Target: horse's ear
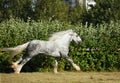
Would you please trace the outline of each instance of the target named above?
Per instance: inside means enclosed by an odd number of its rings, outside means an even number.
[[[74,30],[72,29],[70,29],[69,32],[74,33]]]
[[[70,36],[73,36],[73,31],[71,31],[70,33],[69,31]]]
[[[70,31],[73,31],[71,28]]]

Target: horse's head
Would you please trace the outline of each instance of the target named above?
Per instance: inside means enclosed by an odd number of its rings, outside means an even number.
[[[73,31],[70,33],[71,37],[71,42],[73,40],[74,41],[78,44],[79,44],[83,41],[82,40],[78,34],[75,32]]]
[[[69,30],[57,32],[51,35],[51,38],[50,36],[49,41],[52,41],[61,40],[62,38],[66,40],[66,39],[70,39],[70,41],[74,41],[79,44],[82,42],[82,41],[78,34],[71,29],[69,29]],[[63,43],[63,40],[62,41]]]

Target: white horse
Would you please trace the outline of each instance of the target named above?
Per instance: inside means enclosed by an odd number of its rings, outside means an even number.
[[[55,73],[57,73],[57,67],[58,65],[57,58],[60,57],[64,58],[71,63],[74,68],[79,71],[80,69],[80,67],[75,64],[72,59],[70,59],[68,55],[70,42],[73,40],[77,43],[79,43],[77,44],[81,43],[82,40],[81,39],[73,30],[67,30],[65,31],[57,32],[53,34],[52,35],[49,39],[48,41],[36,40],[31,41],[21,45],[17,46],[13,48],[4,48],[0,50],[5,51],[13,51],[12,57],[13,56],[14,56],[19,53],[23,51],[24,50],[25,50],[25,54],[18,60],[17,61],[12,63],[12,68],[14,69],[15,73],[20,73],[21,70],[24,65],[33,57],[37,55],[41,55],[44,54],[48,56],[52,56],[55,57],[54,72]]]

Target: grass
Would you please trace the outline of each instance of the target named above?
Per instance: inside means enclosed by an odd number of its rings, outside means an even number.
[[[120,72],[61,72],[57,74],[52,73],[48,72],[39,73],[37,72],[35,73],[29,73],[13,74],[14,73],[9,74],[1,73],[0,78],[1,83],[120,83]]]

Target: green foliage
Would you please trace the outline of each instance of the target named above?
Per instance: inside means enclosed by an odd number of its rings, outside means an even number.
[[[68,8],[66,4],[62,1],[58,0],[54,0],[50,1],[52,0],[48,0],[42,1],[44,0],[39,0],[36,5],[35,10],[34,14],[35,12],[35,18],[33,19],[37,20],[41,19],[48,20],[54,20],[59,19],[61,21],[66,21],[67,20],[67,16]]]
[[[119,0],[96,0],[97,2],[96,6],[92,9],[88,11],[89,12],[84,11],[84,9],[79,6],[79,4],[69,12],[69,8],[68,4],[65,3],[64,0],[36,0],[38,1],[35,5],[34,9],[32,8],[33,2],[32,4],[32,0],[0,0],[0,22],[4,21],[2,20],[10,19],[11,17],[15,18],[19,18],[25,20],[23,21],[27,21],[28,18],[32,18],[31,19],[36,21],[43,20],[58,20],[63,22],[72,24],[77,25],[75,24],[79,25],[81,23],[86,24],[86,22],[90,24],[91,23],[93,23],[95,25],[100,24],[105,22],[110,24],[111,20],[114,21],[120,20],[120,4]]]
[[[89,28],[87,24],[85,25],[79,24],[79,26],[75,26],[67,24],[62,22],[56,21],[40,21],[36,22],[31,20],[29,20],[26,22],[23,21],[18,19],[13,19],[11,18],[10,20],[0,23],[0,48],[7,47],[13,47],[35,39],[43,40],[47,40],[51,33],[52,34],[54,32],[68,29],[72,29],[76,31],[79,34],[83,41],[83,43],[79,46],[72,42],[70,46],[70,51],[69,55],[75,62],[75,63],[79,65],[83,71],[111,71],[120,70],[120,51],[116,50],[119,48],[120,48],[120,22],[110,22],[110,24],[104,23],[95,27],[91,24],[90,23]],[[23,71],[51,71],[54,62],[54,58],[50,57],[46,57],[36,56],[38,57],[34,57],[31,61],[27,63],[23,69]],[[0,51],[0,72],[8,72],[12,71],[10,67],[10,63],[8,62],[7,58],[9,55],[9,53],[1,53]],[[59,70],[73,70],[73,67],[65,60],[63,59],[59,61]],[[12,60],[15,61],[19,58],[19,57],[23,55],[23,53],[21,53]],[[89,49],[94,49],[90,51],[85,50],[89,48]],[[96,48],[98,50],[93,50]]]
[[[82,18],[84,25],[87,21],[89,23],[93,23],[94,25],[104,23],[105,22],[106,23],[110,23],[112,21],[116,21],[120,20],[120,10],[119,12],[120,8],[120,4],[119,0],[106,0],[108,1],[104,0],[96,0],[97,2],[96,6],[91,10],[83,14],[83,18]]]
[[[27,21],[28,18],[32,18],[31,19],[36,21],[43,20],[51,20],[49,21],[58,20],[64,22],[70,23],[73,24],[77,24],[81,22],[81,16],[83,13],[83,11],[79,5],[69,12],[69,5],[62,0],[38,0],[36,4],[35,3],[35,8],[33,9],[32,7],[33,3],[31,1],[33,0],[7,0],[6,2],[3,0],[0,1],[1,6],[0,11],[0,22],[4,21],[2,20],[10,19],[11,17],[15,18],[19,18],[25,20],[23,21]]]
[[[69,12],[69,6],[62,1],[64,0],[37,0],[39,1],[35,4],[35,8],[33,11],[32,6],[32,1],[30,0],[0,0],[0,48],[5,47],[13,47],[17,45],[22,44],[28,41],[30,41],[34,39],[47,40],[50,34],[54,32],[69,29],[74,29],[82,38],[83,42],[81,46],[80,47],[73,43],[71,44],[70,49],[70,57],[73,58],[76,63],[80,66],[83,71],[104,71],[108,70],[111,71],[116,70],[120,70],[120,52],[116,50],[120,47],[120,15],[120,4],[119,0],[97,0],[97,3],[95,7],[87,12],[82,9],[79,5],[73,9]],[[23,71],[51,71],[54,62],[54,58],[51,58],[38,56],[38,57],[33,58],[30,62],[29,61],[23,69]],[[12,71],[10,67],[10,63],[8,62],[7,58],[9,55],[9,53],[0,53],[0,72],[8,72]],[[73,69],[69,63],[62,59],[59,63],[60,70],[73,70]],[[89,48],[90,49],[97,49],[97,51],[90,51],[88,52],[84,50]],[[13,59],[14,61],[24,54],[22,53]],[[20,20],[16,18],[20,18],[22,20]],[[71,24],[73,25],[68,25]],[[72,26],[75,25],[77,26]]]

